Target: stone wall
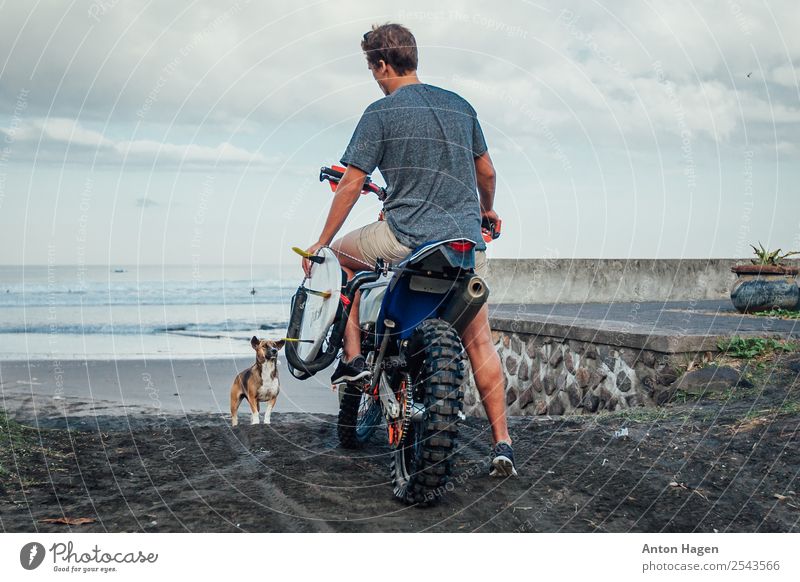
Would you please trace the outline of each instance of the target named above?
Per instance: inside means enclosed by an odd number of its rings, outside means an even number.
[[[693,354],[669,354],[643,349],[628,348],[532,334],[498,331],[492,331],[493,341],[500,357],[506,380],[506,402],[509,415],[538,415],[585,414],[606,410],[611,411],[638,406],[654,406],[666,402],[673,393],[671,386],[692,361],[698,362],[711,360],[713,354],[705,352]],[[468,385],[465,394],[465,415],[485,416],[467,363]]]

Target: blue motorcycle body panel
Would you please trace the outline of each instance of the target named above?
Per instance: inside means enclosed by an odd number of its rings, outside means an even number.
[[[438,311],[445,303],[445,296],[431,293],[414,291],[409,288],[409,278],[404,278],[386,292],[376,327],[379,338],[383,335],[385,329],[383,323],[386,318],[396,322],[395,332],[401,340],[408,338],[419,324],[425,320],[438,317]]]
[[[411,277],[401,271],[396,274],[386,290],[376,324],[377,339],[379,343],[385,331],[384,320],[388,318],[396,323],[392,335],[399,340],[408,339],[418,325],[428,319],[438,318],[448,303],[452,291],[441,293],[414,290],[410,288]],[[454,241],[431,241],[418,247],[397,266],[413,268],[418,266],[435,253],[440,252],[450,267],[464,269],[475,269],[475,253],[473,248],[462,252],[453,249],[447,244]]]

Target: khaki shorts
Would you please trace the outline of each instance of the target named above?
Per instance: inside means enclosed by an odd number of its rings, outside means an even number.
[[[358,235],[356,239],[356,244],[361,255],[368,264],[373,265],[379,256],[391,263],[397,263],[408,255],[412,250],[399,242],[386,221],[379,221],[367,225],[355,231]],[[475,270],[476,274],[485,279],[488,271],[488,264],[485,251],[476,251],[475,258],[476,265]]]

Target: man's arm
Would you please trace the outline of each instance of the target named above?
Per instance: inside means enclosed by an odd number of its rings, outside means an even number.
[[[360,195],[366,178],[366,173],[351,164],[346,170],[337,187],[324,228],[318,240],[324,246],[329,245],[341,228]]]
[[[496,185],[496,173],[488,151],[486,151],[480,156],[475,158],[475,162],[477,185],[480,198],[481,212],[482,216],[487,216],[490,212],[496,216],[493,209]]]
[[[339,183],[331,204],[326,222],[317,243],[307,249],[307,253],[314,254],[320,248],[330,244],[342,226],[361,193],[364,183],[366,173],[353,165],[349,165]],[[311,262],[303,258],[303,267],[307,276],[310,272]]]

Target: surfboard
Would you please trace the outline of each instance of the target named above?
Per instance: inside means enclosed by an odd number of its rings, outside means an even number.
[[[299,335],[300,339],[313,341],[298,343],[296,350],[299,357],[305,362],[310,362],[315,359],[335,319],[340,300],[342,279],[342,273],[338,258],[330,248],[324,247],[316,253],[324,258],[323,263],[312,263],[310,278],[305,283],[308,294]]]

